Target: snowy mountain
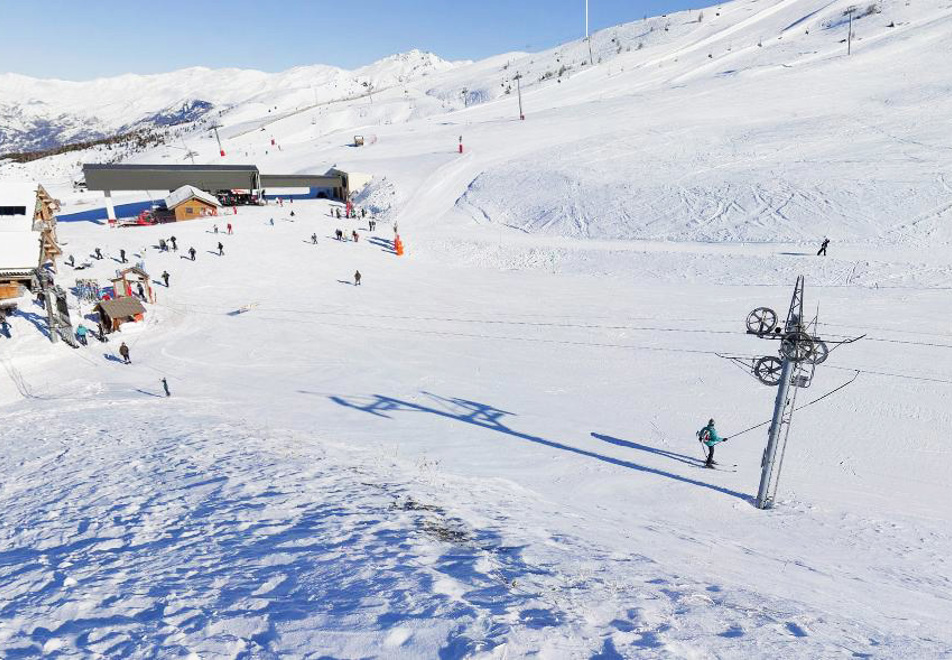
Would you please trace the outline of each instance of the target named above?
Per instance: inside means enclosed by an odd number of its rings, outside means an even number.
[[[45,149],[67,143],[104,137],[143,127],[159,127],[194,121],[240,104],[279,98],[311,103],[366,93],[365,81],[380,89],[452,68],[457,65],[431,54],[414,50],[387,58],[353,71],[323,65],[300,67],[274,74],[249,70],[196,67],[158,75],[126,75],[83,82],[35,79],[15,74],[0,74],[0,153]]]
[[[511,53],[449,67],[411,54],[356,72],[304,68],[252,97],[189,95],[212,103],[226,157],[202,121],[171,127],[166,142],[137,151],[101,147],[0,167],[0,177],[36,179],[61,200],[63,215],[102,206],[102,195],[72,190],[81,163],[116,158],[139,162],[253,163],[266,173],[323,172],[331,165],[374,175],[355,202],[379,222],[335,217],[336,201],[304,200],[225,210],[225,216],[167,225],[113,229],[93,222],[62,221],[58,237],[82,270],[59,263],[73,321],[95,324],[90,301],[76,298],[78,280],[110,281],[122,250],[152,273],[170,273],[142,321],[77,351],[49,341],[42,308],[25,295],[0,342],[0,420],[11,442],[0,443],[0,651],[13,657],[356,658],[699,658],[942,658],[952,656],[952,487],[948,475],[952,342],[952,151],[947,122],[952,113],[952,5],[943,0],[853,6],[852,53],[847,55],[850,5],[842,0],[738,0],[715,7],[634,21],[540,53]],[[797,276],[806,278],[804,314],[831,350],[787,404],[794,412],[772,510],[754,507],[776,390],[751,375],[754,359],[778,356],[779,341],[746,332],[747,313],[766,305],[784,317]],[[114,126],[182,106],[155,78],[154,101],[126,114],[118,100],[107,106]],[[707,469],[695,432],[712,417],[727,443],[716,445],[717,469]],[[165,190],[117,194],[117,202],[155,199]],[[174,232],[180,252],[155,249]],[[116,356],[121,341],[131,348],[131,365]],[[827,256],[816,255],[823,236],[831,237]],[[407,254],[394,254],[397,230]]]

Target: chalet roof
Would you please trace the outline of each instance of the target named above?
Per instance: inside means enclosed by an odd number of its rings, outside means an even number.
[[[34,269],[40,265],[41,251],[41,233],[29,231],[5,231],[0,238],[0,272],[7,271],[24,271]]]
[[[127,274],[132,273],[137,274],[142,279],[151,279],[148,273],[137,266],[132,266],[118,271],[117,277],[109,278],[113,282],[124,279]]]
[[[100,301],[97,306],[111,318],[120,318],[131,317],[139,314],[143,314],[147,311],[138,298],[130,296],[124,296],[122,297]]]
[[[206,203],[219,208],[221,205],[217,198],[210,194],[190,185],[184,185],[172,192],[165,200],[166,206],[170,210],[193,198],[198,199]]]
[[[0,182],[0,206],[4,209],[0,214],[0,231],[4,232],[11,231],[27,231],[32,229],[37,203],[37,186],[36,182],[20,181]]]

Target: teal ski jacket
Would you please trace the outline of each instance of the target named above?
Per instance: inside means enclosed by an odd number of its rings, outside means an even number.
[[[713,446],[718,443],[722,442],[726,439],[720,437],[717,433],[713,425],[708,425],[701,429],[698,434],[704,444],[709,447]],[[705,435],[707,439],[705,440]]]

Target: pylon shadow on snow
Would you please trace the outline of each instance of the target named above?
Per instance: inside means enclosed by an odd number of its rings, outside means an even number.
[[[531,442],[640,472],[663,477],[676,481],[712,490],[750,502],[752,498],[746,494],[726,488],[655,468],[600,454],[596,452],[514,430],[502,422],[504,418],[515,414],[486,404],[459,398],[448,398],[426,392],[421,393],[434,402],[432,406],[409,402],[379,394],[353,401],[337,396],[329,396],[331,400],[339,405],[389,419],[393,418],[393,414],[406,412],[427,413],[477,426]],[[688,461],[689,457],[611,438],[617,444],[673,458],[692,465],[697,465]],[[607,441],[608,436],[593,435],[597,438]]]

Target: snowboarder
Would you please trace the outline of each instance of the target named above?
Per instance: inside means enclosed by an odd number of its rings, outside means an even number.
[[[228,223],[227,226],[227,233],[228,235],[232,235],[233,233],[233,227],[231,223]]]
[[[316,245],[318,242],[316,233],[312,233],[311,240],[312,244]]]
[[[827,248],[830,241],[829,238],[825,237],[821,244],[821,246],[817,253],[817,256],[826,256],[827,252]]]
[[[196,256],[196,252],[194,248],[195,247],[190,247],[189,252],[190,257],[193,262],[195,261]]]
[[[169,239],[172,245],[172,249],[177,252],[177,240],[175,236],[173,236]]]
[[[119,351],[121,358],[122,356],[124,364],[131,364],[130,352],[128,346],[123,341],[119,347]]]
[[[356,270],[354,276],[354,285],[356,286],[360,286],[361,284],[361,278],[362,278],[361,274],[359,270]]]
[[[167,288],[169,288],[169,283],[170,275],[167,271],[163,271],[162,275],[161,276],[163,280],[166,287]]]
[[[715,423],[714,419],[710,419],[707,425],[698,432],[698,440],[707,447],[707,458],[704,467],[711,468],[718,464],[714,461],[714,449],[715,445],[721,442],[726,442],[728,438],[723,438],[718,435],[715,429]]]
[[[86,327],[82,324],[77,326],[76,333],[76,337],[80,344],[84,346],[88,345],[87,342],[87,335],[88,331]]]
[[[103,258],[100,247],[96,247],[94,251],[95,255],[96,260],[102,260]]]
[[[167,380],[164,376],[161,380],[162,385],[165,392],[166,397],[170,397],[171,395]]]
[[[120,249],[120,262],[123,263],[127,263],[126,254],[126,253],[125,249]]]
[[[219,256],[223,256],[223,249],[224,247],[222,243],[220,241],[218,244],[218,252]]]

